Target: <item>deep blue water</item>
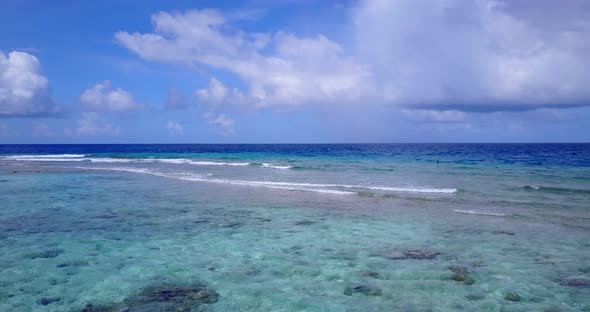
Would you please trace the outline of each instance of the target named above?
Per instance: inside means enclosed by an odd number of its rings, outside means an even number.
[[[210,153],[227,154],[252,153],[294,156],[317,157],[379,157],[394,157],[411,159],[417,161],[440,162],[474,163],[519,164],[545,166],[590,166],[590,143],[514,144],[454,144],[445,144],[105,144],[31,145],[0,145],[0,155],[31,154],[79,154],[102,155],[118,155],[122,156],[148,154],[158,155],[173,154],[195,154]]]

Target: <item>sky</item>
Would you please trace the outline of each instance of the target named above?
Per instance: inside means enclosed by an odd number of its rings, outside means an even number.
[[[331,1],[315,0],[188,1],[114,0],[92,1],[57,0],[7,0],[0,7],[0,143],[329,143],[396,142],[590,142],[590,0],[401,0]]]

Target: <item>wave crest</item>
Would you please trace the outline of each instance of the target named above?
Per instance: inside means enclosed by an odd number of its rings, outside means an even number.
[[[458,190],[456,189],[415,188],[417,187],[406,188],[398,187],[372,186],[358,185],[336,184],[307,183],[276,181],[260,181],[242,180],[222,179],[210,178],[210,175],[204,176],[191,173],[181,172],[163,172],[155,171],[143,168],[115,167],[106,168],[104,167],[76,167],[80,169],[122,171],[127,172],[149,174],[164,177],[191,181],[215,183],[234,185],[250,186],[297,191],[304,191],[333,194],[346,195],[360,194],[362,190],[375,190],[397,192],[424,193],[453,193]]]

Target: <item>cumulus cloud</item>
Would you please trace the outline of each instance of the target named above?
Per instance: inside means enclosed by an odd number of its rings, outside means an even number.
[[[14,51],[6,55],[0,51],[0,116],[22,116],[20,117],[49,115],[58,112],[58,109],[53,102],[49,95],[47,78],[41,75],[39,60],[33,55],[23,52],[18,52]]]
[[[142,107],[135,102],[131,93],[121,88],[113,89],[109,80],[97,84],[86,90],[82,93],[79,100],[84,109],[90,111],[101,111],[120,112],[138,109]]]
[[[228,88],[215,78],[211,78],[208,89],[199,89],[195,92],[198,98],[203,101],[215,106],[220,105],[225,99],[228,93]]]
[[[176,122],[172,121],[169,121],[166,123],[166,127],[171,135],[183,135],[184,133],[184,127],[180,124]]]
[[[322,35],[311,37],[299,37],[293,34],[281,31],[273,33],[253,33],[233,28],[230,22],[221,12],[214,10],[190,10],[177,13],[160,12],[152,16],[153,33],[139,33],[119,32],[114,35],[118,42],[144,59],[149,60],[193,66],[206,66],[228,71],[238,76],[247,86],[245,94],[249,102],[256,107],[327,103],[345,103],[361,99],[371,92],[370,75],[366,68],[345,55],[341,46]],[[213,101],[218,94],[207,94]]]
[[[152,15],[153,33],[117,32],[114,37],[120,44],[147,60],[222,70],[235,74],[244,84],[242,102],[256,107],[331,104],[391,104],[413,109],[452,111],[494,111],[527,110],[543,107],[568,107],[589,105],[590,59],[590,6],[585,0],[573,0],[566,3],[553,1],[449,0],[420,1],[406,0],[366,0],[353,7],[350,27],[341,30],[350,32],[350,41],[343,45],[321,34],[305,37],[282,31],[258,33],[237,29],[230,18],[217,10],[192,10],[174,13],[160,12]],[[218,89],[218,93],[201,94],[215,104],[229,90]]]
[[[86,112],[82,114],[82,117],[77,121],[77,126],[74,130],[70,129],[66,129],[65,132],[66,135],[74,135],[74,134],[87,136],[100,135],[116,135],[120,133],[120,128],[108,122],[97,113],[95,112]]]
[[[217,128],[221,133],[226,135],[234,133],[234,129],[235,121],[221,113],[217,112],[225,105],[230,104],[244,104],[249,100],[236,88],[231,89],[215,78],[211,78],[209,83],[208,88],[199,89],[194,92],[200,107],[207,111],[202,116],[209,124]]]
[[[236,88],[231,89],[215,78],[211,78],[208,87],[196,90],[195,93],[198,103],[209,107],[210,110],[214,110],[218,108],[224,104],[243,104],[248,100],[241,91]]]

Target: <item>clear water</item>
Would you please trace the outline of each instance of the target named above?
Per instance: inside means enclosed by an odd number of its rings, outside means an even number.
[[[99,306],[120,303],[156,283],[181,284],[198,281],[219,293],[219,302],[195,306],[194,311],[590,311],[590,217],[590,144],[526,145],[391,145],[80,145],[52,146],[0,145],[0,311],[80,311],[89,303]],[[448,269],[454,266],[468,271],[458,274]],[[519,301],[509,301],[507,294],[517,294]]]

